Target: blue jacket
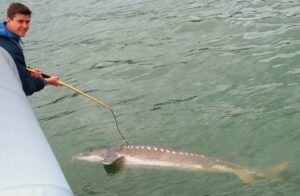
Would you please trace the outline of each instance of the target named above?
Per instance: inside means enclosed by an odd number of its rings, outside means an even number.
[[[32,76],[27,72],[26,67],[25,56],[24,58],[22,47],[22,42],[20,38],[21,37],[19,37],[13,33],[7,30],[6,26],[6,22],[2,22],[1,24],[0,22],[0,47],[1,47],[7,51],[11,56],[15,63],[21,80],[23,89],[25,93],[27,96],[31,95],[35,92],[39,91],[44,88],[46,84],[45,80],[40,78],[37,78]]]

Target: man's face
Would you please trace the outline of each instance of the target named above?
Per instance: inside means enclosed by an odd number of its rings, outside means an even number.
[[[24,37],[29,29],[30,27],[30,21],[31,17],[30,15],[16,14],[14,18],[13,19],[7,18],[7,29],[20,37]]]

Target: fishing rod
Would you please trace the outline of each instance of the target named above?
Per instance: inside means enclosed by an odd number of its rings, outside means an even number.
[[[125,138],[121,132],[119,128],[117,120],[114,112],[112,108],[107,104],[103,101],[98,99],[97,98],[92,96],[88,94],[83,92],[77,88],[60,80],[59,79],[59,83],[68,88],[74,91],[79,94],[84,96],[97,103],[103,107],[111,111],[112,114],[115,121],[116,126],[117,130],[124,142],[128,145],[129,145],[128,141]],[[27,67],[26,70],[33,73],[34,71],[34,69],[29,67]],[[46,74],[42,73],[42,77],[45,78],[49,78],[52,77]]]

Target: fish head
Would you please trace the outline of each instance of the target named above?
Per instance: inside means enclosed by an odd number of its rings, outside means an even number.
[[[119,158],[118,155],[120,148],[102,148],[104,149],[94,150],[96,151],[85,152],[81,153],[73,158],[73,159],[77,160],[81,160],[91,162],[100,162],[106,165],[108,165],[112,163]]]
[[[109,156],[110,151],[109,148],[103,148],[105,149],[101,149],[93,151],[87,152],[83,152],[74,157],[75,160],[81,160],[91,162],[103,162],[106,157]]]

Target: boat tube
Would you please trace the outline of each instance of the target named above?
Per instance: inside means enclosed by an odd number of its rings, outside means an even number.
[[[23,91],[22,86],[15,63],[10,55],[4,49],[0,47],[0,67],[1,71],[0,82],[0,196],[73,196],[73,193],[65,178],[53,152],[39,124],[30,104]]]

